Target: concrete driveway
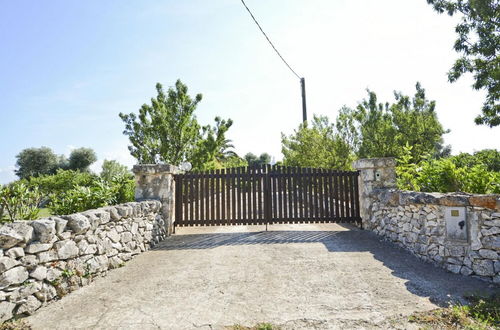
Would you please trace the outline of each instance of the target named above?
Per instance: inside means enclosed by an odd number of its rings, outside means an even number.
[[[272,225],[266,233],[264,226],[245,227],[182,228],[155,249],[138,256],[124,267],[112,271],[105,277],[43,308],[27,319],[35,329],[218,329],[238,324],[252,326],[260,322],[268,322],[286,329],[377,328],[408,328],[407,316],[416,311],[428,310],[452,301],[459,301],[464,294],[493,291],[494,287],[474,279],[452,274],[420,261],[409,253],[389,243],[382,241],[372,233],[334,224],[312,225]]]

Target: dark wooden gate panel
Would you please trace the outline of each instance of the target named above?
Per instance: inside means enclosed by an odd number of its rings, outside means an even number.
[[[358,171],[341,171],[321,169],[274,166],[263,167],[242,167],[197,173],[192,172],[175,176],[176,191],[175,216],[175,226],[249,225],[281,223],[336,222],[356,222],[361,220],[359,210]]]

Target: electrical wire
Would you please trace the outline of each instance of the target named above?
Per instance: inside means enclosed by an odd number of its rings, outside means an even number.
[[[241,0],[242,3],[256,24],[269,43],[277,54],[286,65],[292,72],[297,78],[301,79],[301,78],[292,68],[285,60],[281,54],[279,52],[271,41],[258,22],[244,1],[245,0]]]

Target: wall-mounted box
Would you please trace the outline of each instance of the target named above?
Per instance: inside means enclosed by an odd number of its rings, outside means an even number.
[[[466,207],[446,207],[445,210],[446,234],[448,239],[455,240],[467,241],[468,237],[467,223],[466,218]]]

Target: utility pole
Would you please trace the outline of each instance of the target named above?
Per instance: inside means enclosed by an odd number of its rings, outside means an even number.
[[[302,98],[303,119],[304,124],[306,121],[307,123],[307,116],[306,101],[305,82],[305,78],[301,78],[300,80],[301,84]]]

